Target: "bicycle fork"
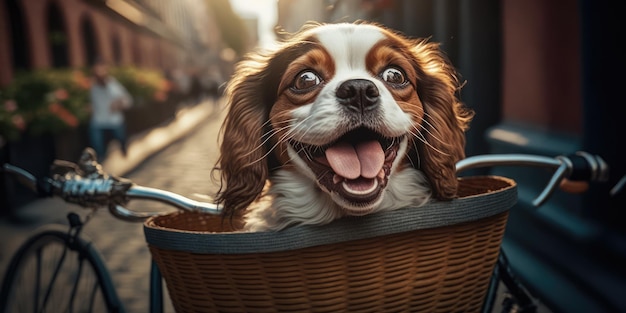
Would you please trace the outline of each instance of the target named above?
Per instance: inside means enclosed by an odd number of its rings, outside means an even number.
[[[500,281],[505,286],[508,292],[505,295],[502,305],[501,313],[537,313],[537,305],[526,288],[522,284],[514,273],[503,249],[500,249],[500,253],[496,264],[494,268],[487,294],[485,301],[485,305],[483,309],[483,313],[492,313],[496,295]]]

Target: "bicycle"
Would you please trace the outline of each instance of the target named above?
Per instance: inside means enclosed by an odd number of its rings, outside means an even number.
[[[47,226],[27,239],[12,257],[3,280],[0,292],[0,312],[44,312],[48,310],[72,312],[125,312],[100,254],[89,242],[80,235],[90,216],[83,220],[74,212],[67,215],[69,227]],[[212,203],[196,201],[171,192],[137,185],[128,180],[108,175],[97,162],[94,151],[87,148],[77,163],[54,161],[49,177],[37,178],[23,169],[5,163],[3,169],[41,197],[60,197],[69,203],[93,210],[106,207],[117,218],[127,221],[140,222],[150,218],[159,216],[162,212],[139,212],[126,209],[127,202],[138,199],[159,201],[185,211],[192,211],[216,215],[220,214],[220,208]],[[555,171],[543,192],[536,198],[534,205],[541,206],[564,179],[591,182],[606,181],[609,169],[601,157],[578,151],[575,155],[551,157],[517,154],[476,156],[467,158],[457,163],[457,173],[475,168],[501,166],[526,166],[546,168]],[[508,291],[507,296],[502,304],[502,312],[536,312],[537,301],[519,281],[509,265],[504,251],[500,250],[481,309],[485,313],[494,311],[498,285],[502,282]],[[163,312],[163,285],[161,271],[153,258],[150,277],[150,312]],[[72,288],[54,288],[68,285]]]

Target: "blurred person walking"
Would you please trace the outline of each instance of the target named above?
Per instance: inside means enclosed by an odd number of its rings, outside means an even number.
[[[123,155],[126,156],[127,149],[126,128],[124,111],[130,108],[132,104],[132,98],[125,87],[116,79],[109,74],[109,70],[107,64],[102,61],[97,61],[92,67],[92,82],[90,90],[91,112],[91,117],[89,131],[90,144],[97,154],[99,162],[106,156],[107,148],[107,136],[112,136],[112,138],[119,141]]]

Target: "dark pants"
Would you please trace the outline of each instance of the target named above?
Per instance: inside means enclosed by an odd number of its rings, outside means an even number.
[[[96,151],[99,161],[103,160],[106,155],[107,150],[108,138],[112,138],[119,141],[120,143],[123,155],[126,155],[127,150],[126,133],[124,125],[105,126],[101,126],[91,125],[89,130],[90,140],[91,147]]]

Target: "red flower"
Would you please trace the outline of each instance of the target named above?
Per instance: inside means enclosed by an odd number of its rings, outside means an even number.
[[[11,120],[14,126],[21,131],[25,130],[26,126],[26,123],[24,119],[21,115],[17,114],[12,117]]]
[[[170,91],[172,88],[172,83],[170,81],[166,80],[162,80],[160,83],[159,88],[163,91]]]
[[[91,84],[90,79],[85,76],[81,71],[76,70],[76,71],[73,72],[73,78],[76,84],[80,87],[84,89],[89,89]]]
[[[16,101],[12,99],[11,99],[4,101],[4,107],[5,111],[9,112],[13,112],[17,110],[18,106]]]
[[[65,122],[68,126],[73,127],[77,127],[79,123],[77,118],[70,112],[64,107],[58,103],[54,103],[50,104],[48,108],[50,112],[54,114],[60,119]]]
[[[157,101],[162,102],[166,100],[167,100],[167,93],[163,91],[158,91],[154,93],[153,98]]]
[[[56,98],[57,99],[62,101],[68,99],[69,95],[69,93],[64,89],[59,89],[55,91],[54,94]]]

